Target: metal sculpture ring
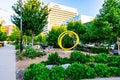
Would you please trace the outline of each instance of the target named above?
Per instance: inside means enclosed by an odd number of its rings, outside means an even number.
[[[77,45],[79,42],[79,38],[77,34],[75,32],[71,31],[66,31],[62,33],[61,33],[58,38],[58,45],[59,45],[61,49],[66,50],[70,50],[77,46]],[[62,45],[62,40],[65,35],[66,35],[69,34],[75,35],[76,41],[74,45],[72,47],[68,48],[64,48]]]

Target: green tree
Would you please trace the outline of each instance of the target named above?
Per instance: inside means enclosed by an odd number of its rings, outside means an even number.
[[[32,40],[31,36],[23,35],[23,44],[27,44],[31,42]]]
[[[108,21],[109,24],[113,27],[112,31],[115,35],[115,40],[117,40],[120,34],[120,7],[119,3],[120,5],[120,0],[105,0],[103,5],[102,8],[101,10],[100,8],[100,13],[97,17],[101,18],[106,21]]]
[[[12,30],[12,32],[9,37],[9,40],[19,42],[20,35],[20,31],[18,27],[14,26]]]
[[[105,21],[100,18],[97,18],[95,19],[91,22],[87,24],[86,25],[86,33],[82,36],[84,36],[83,41],[85,43],[94,43],[98,45],[98,47],[100,43],[105,43],[110,44],[113,40],[112,28],[107,21]]]
[[[102,19],[98,18],[97,18],[93,20],[90,27],[86,30],[88,30],[89,38],[92,43],[95,42],[96,43],[100,43],[104,42],[104,41],[109,39],[111,37],[112,27],[110,26],[109,25],[107,21],[103,21]],[[104,36],[103,37],[103,35],[104,35]],[[108,37],[108,35],[109,35],[109,36]]]
[[[0,27],[0,41],[5,41],[7,38],[7,31],[2,29],[5,27],[1,26]]]
[[[42,30],[43,28],[47,23],[48,9],[47,5],[44,5],[42,1],[41,3],[39,0],[28,0],[24,1],[24,2],[22,6],[22,20],[23,26],[22,24],[23,28],[23,32],[27,35],[32,35],[32,45],[34,40],[34,35],[38,35]],[[18,1],[17,3],[12,6],[13,9],[16,14],[15,13],[12,17],[12,21],[16,26],[20,27],[20,22],[19,24],[20,20],[20,5]]]
[[[51,32],[50,30],[48,34],[47,35],[47,41],[48,45],[55,47],[59,47],[58,44],[58,38],[61,33],[67,30],[66,27],[67,26],[53,26],[51,30]]]
[[[69,30],[73,31],[77,33],[80,39],[81,40],[82,40],[84,36],[82,35],[85,34],[86,30],[85,25],[83,24],[79,21],[71,21],[69,22],[68,22],[67,26],[67,30]]]
[[[5,32],[0,31],[0,41],[5,41],[7,38],[7,33]]]
[[[62,46],[66,48],[70,48],[71,47],[75,44],[76,40],[75,35],[69,34],[67,34],[63,37],[62,42]]]
[[[46,35],[42,33],[38,34],[40,35],[35,36],[35,37],[34,41],[40,43],[45,43],[46,41]]]

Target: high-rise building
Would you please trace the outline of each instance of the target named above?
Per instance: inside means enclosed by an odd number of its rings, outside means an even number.
[[[48,17],[48,24],[44,27],[43,32],[44,33],[48,32],[52,27],[52,26],[59,25],[63,24],[63,22],[73,17],[78,15],[78,13],[77,9],[70,7],[55,3],[52,2],[48,4],[48,10],[50,11]]]

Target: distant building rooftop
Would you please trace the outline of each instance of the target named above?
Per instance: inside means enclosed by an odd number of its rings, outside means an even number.
[[[80,19],[82,23],[86,23],[91,21],[95,18],[90,16],[85,15],[81,15]]]
[[[76,16],[75,16],[63,22],[65,23],[62,24],[66,24],[70,21],[73,21],[78,20],[82,22],[83,24],[86,23],[90,22],[95,18],[90,16],[84,15],[78,15]]]

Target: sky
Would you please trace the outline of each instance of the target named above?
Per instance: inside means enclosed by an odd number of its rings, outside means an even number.
[[[102,8],[102,4],[104,3],[104,0],[40,0],[47,4],[48,3],[52,1],[53,2],[63,5],[75,8],[78,10],[79,15],[82,15],[80,14],[85,15],[86,15],[94,17],[99,13],[99,9]],[[0,3],[0,17],[1,17],[5,20],[5,24],[11,24],[11,21],[10,16],[14,14],[14,11],[12,9],[12,5],[18,1],[16,0],[1,0]]]

